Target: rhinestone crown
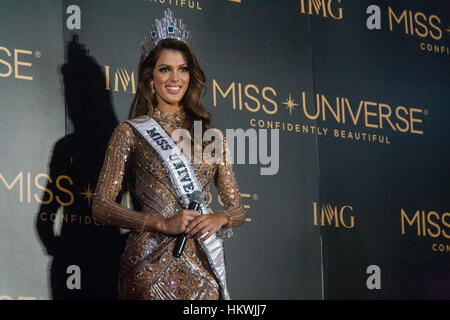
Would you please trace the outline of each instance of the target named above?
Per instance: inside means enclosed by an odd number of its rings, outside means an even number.
[[[190,31],[187,30],[187,25],[183,23],[182,19],[174,18],[174,13],[169,9],[164,10],[164,17],[160,19],[155,19],[155,24],[152,24],[149,29],[146,33],[143,42],[141,42],[141,48],[144,58],[146,58],[150,52],[157,44],[161,40],[167,38],[172,38],[177,39],[183,41],[189,45],[191,37]]]

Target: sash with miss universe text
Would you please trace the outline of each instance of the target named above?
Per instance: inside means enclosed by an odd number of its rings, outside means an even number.
[[[181,207],[186,208],[189,203],[189,195],[195,191],[203,192],[202,186],[199,181],[189,160],[170,136],[160,125],[157,121],[152,118],[147,116],[126,121],[134,127],[145,139],[151,146],[159,156],[168,172],[172,183],[177,193]],[[219,282],[221,289],[222,297],[226,300],[230,299],[226,284],[226,277],[225,264],[222,240],[214,233],[210,238],[203,242],[199,242],[209,261],[215,275]],[[207,202],[205,200],[201,205],[199,210],[201,214],[209,214],[210,212]]]

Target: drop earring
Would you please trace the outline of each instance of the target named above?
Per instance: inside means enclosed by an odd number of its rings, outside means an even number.
[[[153,81],[151,83],[151,91],[154,96],[156,92],[154,88]]]

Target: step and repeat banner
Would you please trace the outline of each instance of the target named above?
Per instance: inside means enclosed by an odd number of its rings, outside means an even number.
[[[214,126],[221,129],[241,129],[247,133],[245,163],[233,164],[248,221],[234,230],[234,237],[224,240],[229,290],[233,299],[450,299],[450,176],[449,171],[450,69],[450,1],[282,0],[136,0],[62,1],[0,0],[0,137],[2,152],[0,166],[0,299],[117,299],[119,259],[129,231],[100,225],[91,216],[92,197],[109,139],[115,127],[126,118],[136,90],[140,44],[149,26],[169,8],[189,26],[192,34],[192,47],[207,78],[203,103],[211,113]],[[214,211],[224,207],[214,187],[208,197]],[[133,198],[124,191],[116,201],[133,209]],[[257,151],[249,154],[252,145]]]

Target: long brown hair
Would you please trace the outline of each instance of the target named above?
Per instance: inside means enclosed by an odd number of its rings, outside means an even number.
[[[190,76],[190,80],[188,88],[181,102],[186,113],[184,128],[190,131],[192,138],[194,133],[194,121],[202,121],[202,134],[211,127],[211,115],[201,103],[206,80],[205,75],[200,66],[191,48],[185,42],[171,38],[159,40],[157,45],[149,54],[145,59],[142,55],[138,65],[138,82],[136,94],[132,102],[128,118],[131,119],[144,115],[152,115],[157,103],[156,95],[151,93],[150,82],[153,78],[153,71],[157,61],[164,50],[176,50],[181,52],[184,56],[187,62]]]

